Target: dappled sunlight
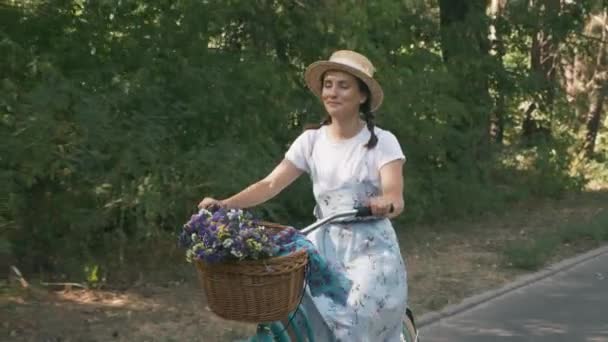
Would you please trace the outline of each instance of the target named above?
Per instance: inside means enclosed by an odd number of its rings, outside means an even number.
[[[124,342],[137,340],[156,341],[159,336],[199,336],[203,332],[214,341],[225,341],[250,335],[255,331],[255,325],[226,321],[212,314],[206,304],[203,292],[196,283],[181,284],[150,285],[133,287],[127,290],[95,289],[72,289],[61,291],[53,291],[35,286],[26,289],[9,287],[0,298],[0,317],[9,317],[0,328],[0,337],[3,329],[12,336],[26,339],[30,337],[37,341],[43,338],[73,338],[65,341],[88,340],[92,333],[101,341],[112,340]]]
[[[513,329],[509,329],[505,327],[499,327],[494,324],[490,324],[486,322],[482,322],[470,320],[459,320],[453,323],[443,323],[440,325],[454,329],[466,334],[468,336],[481,336],[504,337],[519,337],[523,336],[521,333]]]
[[[608,189],[608,184],[606,181],[600,180],[592,180],[588,182],[588,183],[585,187],[586,190],[590,192],[598,192],[607,191]]]
[[[429,335],[430,340],[435,342],[456,340],[461,341],[468,339],[476,341],[513,340],[517,341],[540,340],[544,341],[548,338],[557,340],[577,336],[581,328],[580,326],[575,328],[569,323],[557,323],[553,321],[542,319],[514,320],[501,320],[494,316],[480,319],[480,317],[473,318],[466,314],[467,318],[461,317],[447,318],[437,323],[424,328],[422,336]],[[588,329],[582,328],[587,336],[583,340],[581,335],[580,342],[604,342],[608,341],[608,327],[602,329]]]
[[[140,295],[132,293],[117,293],[108,291],[94,290],[73,290],[71,291],[56,292],[56,296],[60,299],[72,302],[75,304],[86,305],[90,305],[99,307],[116,308],[121,308],[133,310],[143,310],[158,309],[161,305],[155,302],[151,299],[144,298]]]
[[[586,338],[585,341],[588,342],[604,342],[608,341],[608,338],[605,336],[608,336],[608,329],[605,330],[600,332],[599,332],[597,336],[591,336]]]
[[[568,333],[568,327],[563,324],[558,324],[551,322],[543,320],[530,320],[522,325],[528,332],[528,336],[543,336],[560,334],[564,334]]]

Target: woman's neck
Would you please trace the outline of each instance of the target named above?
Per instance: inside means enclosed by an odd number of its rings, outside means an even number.
[[[332,117],[332,122],[328,126],[328,131],[331,137],[339,140],[352,138],[360,132],[365,126],[365,122],[357,116],[344,120],[340,120]]]

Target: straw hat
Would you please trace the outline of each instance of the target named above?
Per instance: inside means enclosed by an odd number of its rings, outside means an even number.
[[[333,53],[328,61],[318,61],[309,65],[305,72],[304,77],[308,88],[317,96],[321,99],[322,86],[322,82],[321,78],[325,72],[331,70],[344,71],[362,80],[369,88],[371,95],[371,99],[370,108],[372,112],[376,111],[382,103],[384,95],[381,86],[373,77],[375,69],[368,58],[356,52],[348,50],[341,50]]]

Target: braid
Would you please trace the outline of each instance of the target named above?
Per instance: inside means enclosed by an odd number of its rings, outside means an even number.
[[[359,110],[363,115],[363,119],[365,120],[367,127],[370,132],[370,137],[368,141],[364,146],[368,149],[372,149],[377,145],[378,139],[375,133],[374,126],[375,128],[374,120],[375,116],[371,109],[371,93],[367,85],[360,78],[356,78],[360,90],[367,95],[366,101],[360,106]]]
[[[370,103],[369,98],[361,107],[363,115],[363,119],[366,121],[367,127],[370,132],[370,137],[368,141],[365,146],[367,149],[371,149],[375,147],[378,142],[378,138],[375,133],[374,128],[375,127],[374,120],[375,115],[370,109]]]

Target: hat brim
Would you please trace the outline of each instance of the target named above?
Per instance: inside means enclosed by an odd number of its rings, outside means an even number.
[[[373,113],[382,105],[384,95],[380,84],[374,79],[370,77],[363,72],[350,66],[339,63],[328,61],[319,61],[310,65],[306,70],[304,75],[305,81],[308,87],[317,97],[321,98],[322,86],[322,77],[324,73],[331,70],[342,71],[346,72],[362,80],[367,86],[370,92],[371,99],[370,108]]]

